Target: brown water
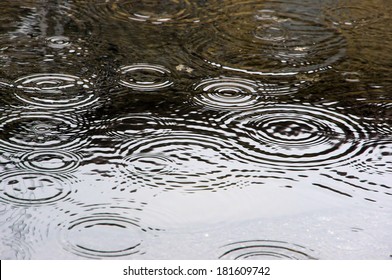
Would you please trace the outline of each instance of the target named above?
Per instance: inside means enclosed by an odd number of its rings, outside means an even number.
[[[392,65],[392,7],[389,0],[268,0],[264,1],[204,0],[128,1],[124,0],[22,1],[7,0],[0,3],[0,200],[0,259],[342,259],[390,259],[392,255]]]

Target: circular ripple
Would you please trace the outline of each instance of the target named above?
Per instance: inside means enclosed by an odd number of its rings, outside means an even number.
[[[131,255],[143,255],[144,253],[142,244],[152,228],[142,228],[140,224],[140,219],[134,216],[142,211],[141,207],[133,208],[132,201],[120,204],[116,201],[104,204],[96,203],[92,204],[78,203],[77,215],[71,215],[72,220],[63,223],[59,225],[61,230],[61,242],[65,250],[82,257],[95,259],[128,257]]]
[[[247,3],[237,2],[225,8],[225,16],[214,22],[214,29],[207,33],[205,28],[201,29],[192,36],[187,47],[189,51],[210,64],[234,71],[263,75],[293,75],[299,73],[311,73],[327,69],[345,56],[345,39],[326,22],[320,18],[319,13],[309,14],[312,10],[297,4],[267,1],[252,1]],[[211,33],[216,35],[210,37]]]
[[[182,24],[197,23],[204,19],[208,20],[210,18],[206,15],[211,10],[207,8],[212,4],[185,0],[175,0],[161,1],[157,0],[143,1],[115,0],[110,0],[97,5],[96,1],[92,2],[90,6],[94,13],[102,17],[108,17],[112,20],[114,19],[127,22],[133,21],[136,22],[144,22],[152,24],[178,25]]]
[[[257,94],[259,90],[259,87],[257,83],[251,80],[237,78],[233,78],[219,77],[221,78],[208,79],[201,82],[194,86],[194,90],[201,93],[193,97],[193,101],[197,104],[199,104],[207,108],[223,110],[238,110],[251,108],[258,104],[260,98]]]
[[[364,139],[368,138],[369,133],[366,127],[357,122],[354,118],[320,107],[300,105],[283,105],[268,106],[248,112],[227,114],[222,121],[226,123],[235,130],[242,145],[248,149],[243,149],[242,157],[246,157],[254,163],[262,163],[271,166],[288,167],[298,169],[336,164],[349,160],[360,151]]]
[[[135,65],[125,66],[120,68],[120,84],[131,89],[141,91],[153,91],[165,89],[171,86],[173,83],[168,76],[170,75],[170,71],[162,66],[157,65],[145,64],[133,64]]]
[[[170,132],[171,121],[165,118],[156,117],[151,114],[147,113],[141,113],[139,114],[131,114],[123,116],[118,117],[111,120],[106,124],[103,125],[102,128],[107,135],[113,136],[117,138],[126,140],[143,138],[152,136],[169,134]]]
[[[75,170],[79,166],[81,159],[77,154],[70,152],[66,151],[52,150],[41,150],[39,151],[33,151],[25,153],[18,159],[18,163],[20,167],[25,168],[36,171],[49,172],[54,172],[58,173],[69,172]]]
[[[47,38],[48,46],[53,48],[56,49],[61,49],[67,47],[71,45],[70,39],[68,37],[64,36],[53,36]]]
[[[222,259],[298,259],[296,260],[316,259],[311,256],[312,250],[308,249],[305,247],[295,244],[291,244],[286,242],[279,241],[265,240],[253,240],[249,241],[237,242],[222,246],[225,251],[219,258]]]
[[[69,243],[66,249],[79,256],[90,258],[106,258],[121,257],[136,254],[140,254],[140,247],[142,240],[140,232],[141,230],[137,224],[137,222],[125,217],[121,217],[107,213],[108,214],[97,215],[81,218],[72,222],[68,229],[68,234]],[[110,241],[106,240],[110,237]],[[115,242],[112,240],[118,240]]]
[[[23,112],[19,113],[15,112],[0,119],[0,129],[2,132],[0,136],[0,147],[7,149],[21,151],[19,150],[48,149],[56,149],[60,148],[67,149],[71,148],[74,149],[85,144],[86,140],[85,133],[86,135],[85,121],[76,116],[65,117],[64,115],[52,114],[44,114]]]
[[[15,95],[20,100],[30,105],[43,108],[52,109],[74,109],[82,107],[90,106],[98,100],[97,96],[95,96],[92,90],[93,83],[89,80],[70,75],[60,74],[50,74],[45,73],[41,74],[34,74],[17,79],[14,83],[16,87]]]
[[[30,206],[46,204],[51,204],[64,199],[71,194],[70,181],[68,177],[38,172],[17,171],[6,173],[1,175],[0,182],[1,187],[0,192],[0,199],[6,202],[21,205]]]

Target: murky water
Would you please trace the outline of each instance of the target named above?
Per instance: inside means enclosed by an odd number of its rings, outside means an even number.
[[[0,3],[0,221],[0,259],[349,259],[390,259],[392,255],[392,41],[392,7],[389,0],[269,0],[265,1],[203,0],[128,1],[124,0],[43,0],[17,1],[5,0]]]

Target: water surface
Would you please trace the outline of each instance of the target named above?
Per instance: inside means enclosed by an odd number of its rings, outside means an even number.
[[[39,1],[1,1],[0,37],[0,259],[390,259],[392,254],[392,81],[391,77],[392,53],[392,9],[388,0],[355,1],[283,0],[255,1],[214,0],[138,1],[114,0],[53,0]]]

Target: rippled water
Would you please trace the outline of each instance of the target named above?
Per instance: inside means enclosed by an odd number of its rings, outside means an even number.
[[[137,1],[113,0],[1,1],[0,25],[0,259],[390,259],[392,255],[392,83],[391,74],[392,56],[391,39],[392,8],[388,0],[355,1],[283,0],[254,1],[215,0]]]

